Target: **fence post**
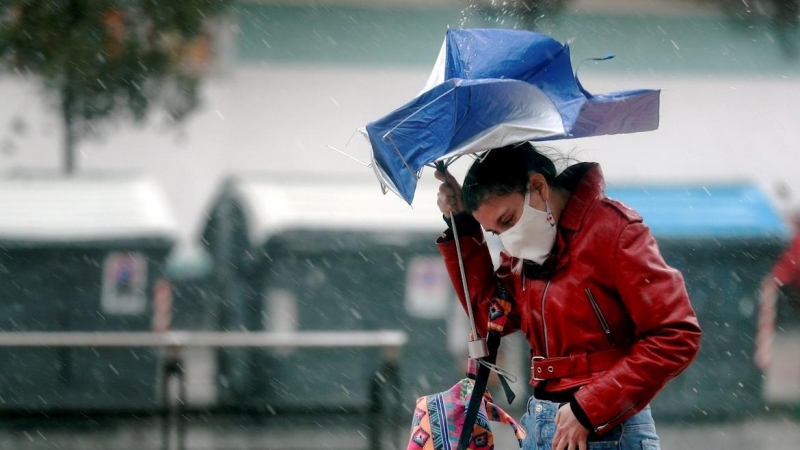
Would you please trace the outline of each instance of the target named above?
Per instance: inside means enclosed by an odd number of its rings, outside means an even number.
[[[370,386],[370,404],[368,409],[370,430],[369,446],[370,450],[397,449],[401,438],[401,390],[399,372],[399,348],[391,347],[384,347],[380,367],[375,373]]]
[[[382,418],[384,407],[384,401],[383,386],[386,381],[382,373],[383,367],[380,367],[374,374],[370,384],[370,391],[369,395],[370,401],[367,411],[367,423],[369,427],[369,450],[381,450],[382,432]]]
[[[182,407],[186,396],[184,374],[181,363],[180,348],[176,346],[167,347],[163,368],[162,389],[162,401],[164,406],[162,416],[162,450],[185,450],[185,425],[182,419]],[[173,445],[173,435],[177,442]]]

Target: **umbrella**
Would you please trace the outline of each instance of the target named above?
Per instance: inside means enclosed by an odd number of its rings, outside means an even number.
[[[366,126],[365,132],[371,144],[373,168],[384,190],[391,190],[411,204],[422,168],[437,163],[447,165],[460,156],[477,153],[523,141],[540,141],[657,130],[659,118],[659,90],[630,90],[598,95],[591,94],[582,87],[572,69],[569,47],[548,36],[530,31],[499,29],[449,29],[430,78],[421,93],[407,104]]]

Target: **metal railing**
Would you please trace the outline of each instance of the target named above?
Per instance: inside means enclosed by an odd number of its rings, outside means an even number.
[[[399,364],[400,350],[409,340],[405,332],[386,330],[385,331],[309,332],[276,333],[262,332],[192,332],[174,331],[157,333],[151,332],[0,332],[0,348],[103,347],[131,348],[140,347],[162,348],[166,350],[162,365],[161,393],[164,410],[162,421],[162,449],[185,449],[185,420],[181,420],[185,407],[186,387],[182,361],[182,349],[192,348],[382,348],[381,361],[370,386],[368,412],[370,423],[369,450],[378,450],[385,439],[396,440],[395,432],[400,429],[396,395],[399,387]],[[389,434],[384,433],[386,427],[382,421],[388,422]]]

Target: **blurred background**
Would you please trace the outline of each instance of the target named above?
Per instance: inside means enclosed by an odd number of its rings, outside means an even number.
[[[412,100],[426,83],[448,27],[498,27],[536,30],[568,43],[583,86],[592,93],[641,88],[661,88],[661,127],[653,132],[547,143],[554,154],[602,164],[610,194],[639,210],[650,225],[668,262],[682,271],[705,333],[699,359],[652,403],[664,448],[800,448],[800,300],[786,279],[773,308],[774,327],[759,304],[759,286],[791,240],[800,203],[800,41],[798,0],[185,0],[0,0],[0,337],[19,332],[282,332],[399,330],[409,336],[396,361],[394,382],[379,381],[395,400],[376,413],[372,389],[382,362],[380,349],[260,348],[197,347],[183,350],[178,363],[186,385],[180,399],[185,449],[373,448],[371,416],[397,410],[403,424],[397,436],[381,438],[380,448],[403,448],[415,398],[449,388],[465,373],[467,325],[433,242],[445,226],[436,207],[433,173],[425,173],[412,208],[393,195],[383,195],[368,162],[368,143],[356,130]],[[174,361],[163,347],[111,348],[7,345],[0,349],[0,448],[163,448],[165,367]],[[522,397],[506,408],[519,419],[525,405],[528,349],[519,335],[504,340],[500,365],[522,378],[513,388]],[[765,332],[772,341],[769,366],[754,365],[755,338]],[[466,160],[453,167],[463,177]]]

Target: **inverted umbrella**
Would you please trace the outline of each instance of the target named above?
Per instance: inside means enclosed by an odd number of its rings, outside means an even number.
[[[480,152],[524,141],[540,141],[657,130],[659,119],[659,90],[630,90],[593,96],[582,87],[572,69],[569,47],[545,35],[528,31],[501,29],[449,29],[428,83],[422,92],[407,104],[366,126],[366,132],[372,148],[372,166],[383,187],[396,193],[411,204],[421,169],[438,162],[447,165],[461,155]]]

